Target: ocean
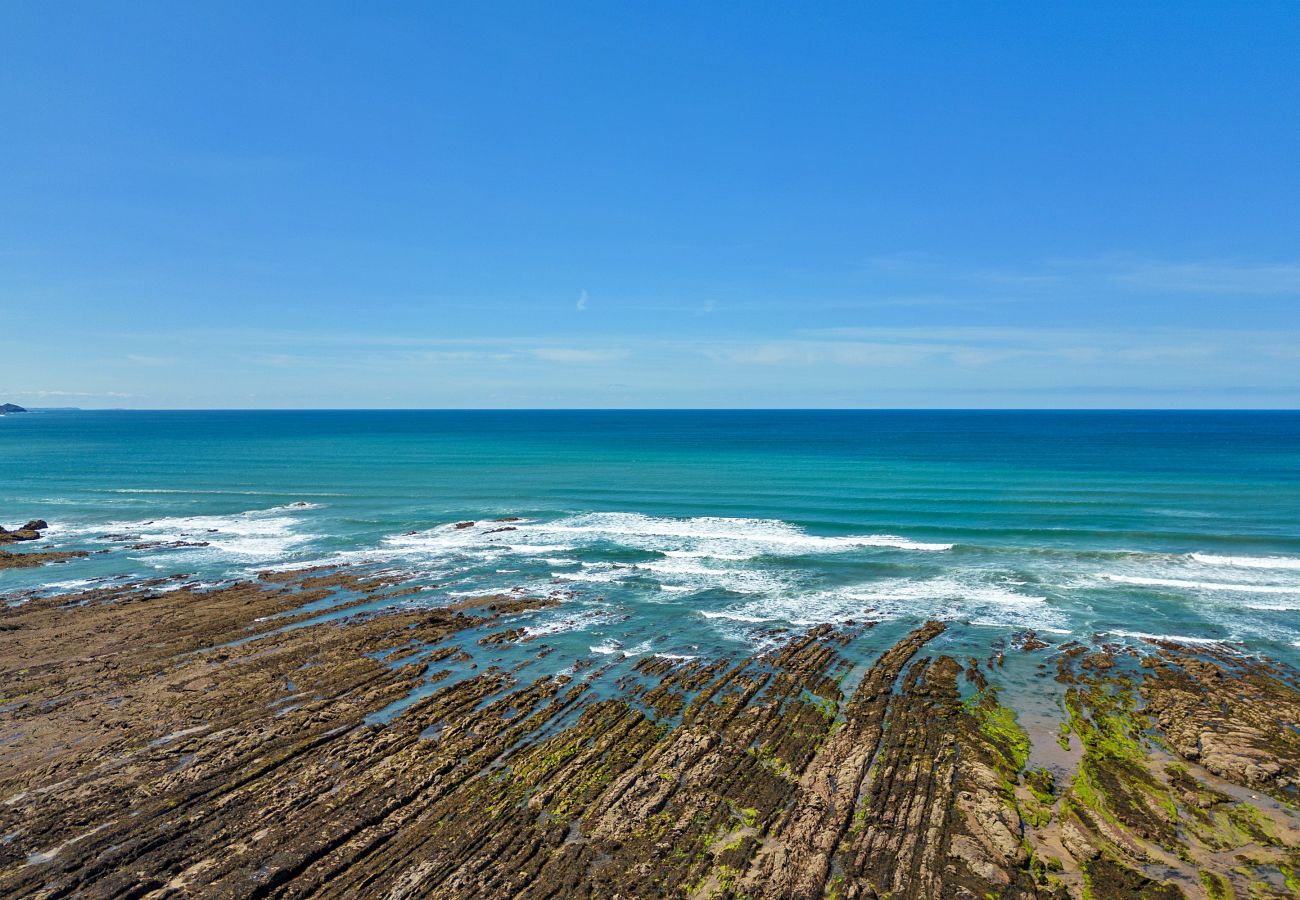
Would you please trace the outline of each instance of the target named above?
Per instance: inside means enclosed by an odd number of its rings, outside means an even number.
[[[50,411],[0,417],[0,523],[12,528],[36,517],[50,521],[46,539],[9,549],[79,549],[91,556],[41,568],[0,571],[0,592],[10,600],[152,577],[214,585],[269,569],[347,563],[435,589],[394,602],[435,604],[492,591],[555,595],[562,603],[524,619],[528,633],[555,650],[542,665],[561,670],[579,658],[632,659],[651,653],[677,658],[733,654],[774,645],[815,623],[877,622],[863,645],[886,647],[905,629],[932,617],[953,623],[936,649],[985,657],[1028,629],[1056,644],[1095,636],[1136,647],[1152,635],[1188,642],[1230,642],[1244,651],[1300,664],[1300,412],[637,411]],[[535,643],[492,653],[534,653]]]

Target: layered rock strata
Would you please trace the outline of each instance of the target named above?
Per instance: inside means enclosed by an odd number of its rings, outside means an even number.
[[[528,665],[477,664],[475,654],[507,648],[544,660],[554,650],[521,623],[565,598],[508,595],[456,600],[347,571],[314,570],[204,590],[174,583],[124,586],[0,606],[0,895],[44,897],[657,897],[884,898],[1290,896],[1297,886],[1298,694],[1293,671],[1227,653],[1160,645],[1141,655],[1106,647],[1052,646],[1063,703],[1060,734],[1028,735],[1003,700],[996,663],[960,662],[933,650],[946,625],[926,622],[865,659],[860,651],[873,626],[819,626],[748,658],[579,660],[560,673],[533,677]],[[1030,765],[1042,741],[1059,742],[1064,768]]]

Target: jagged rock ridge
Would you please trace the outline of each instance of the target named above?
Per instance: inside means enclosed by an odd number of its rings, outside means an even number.
[[[581,665],[568,674],[529,679],[525,669],[470,668],[464,646],[529,640],[512,622],[559,598],[484,597],[433,608],[400,605],[423,591],[343,571],[310,571],[200,592],[164,583],[88,591],[72,600],[33,598],[0,611],[0,730],[0,894],[17,896],[430,897],[1013,897],[1230,895],[1288,896],[1298,866],[1293,802],[1298,749],[1283,727],[1300,698],[1287,670],[1166,646],[1140,661],[1104,648],[1069,647],[1059,656],[1068,717],[1060,740],[1073,747],[1078,770],[1063,778],[1027,768],[1030,741],[998,694],[995,665],[960,662],[929,650],[946,626],[932,622],[916,628],[875,659],[856,659],[847,649],[870,625],[813,628],[777,649],[744,659],[639,659],[614,696],[597,694]],[[320,621],[302,607],[334,597],[347,618]],[[1277,798],[1269,805],[1232,792],[1232,778]],[[1171,753],[1161,760],[1150,742],[1158,734]]]

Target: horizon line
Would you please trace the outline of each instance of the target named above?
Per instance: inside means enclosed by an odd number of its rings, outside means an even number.
[[[513,412],[547,413],[596,412],[667,412],[682,413],[737,412],[962,412],[1041,412],[1064,413],[1070,412],[1141,413],[1145,412],[1288,413],[1300,412],[1300,407],[994,407],[778,407],[309,407],[120,407],[33,406],[24,408],[28,412],[255,412],[261,413],[290,412],[463,412],[502,413]]]

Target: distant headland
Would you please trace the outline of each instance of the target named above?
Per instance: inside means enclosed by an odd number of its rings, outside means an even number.
[[[0,404],[0,415],[12,413],[19,413],[28,412],[25,408],[12,403]]]

